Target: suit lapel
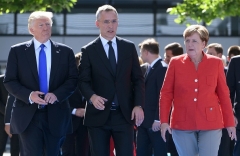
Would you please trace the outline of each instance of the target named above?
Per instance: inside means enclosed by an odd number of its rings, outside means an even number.
[[[33,39],[29,41],[26,44],[25,50],[26,52],[26,56],[29,63],[30,68],[32,72],[37,83],[39,84],[38,72],[36,59],[35,50],[34,46]]]
[[[61,51],[57,43],[50,40],[51,44],[51,69],[50,76],[49,85],[49,89],[50,91],[50,87],[53,82],[54,78],[55,75],[58,70],[59,65],[60,61]]]
[[[96,39],[95,42],[95,48],[98,55],[109,72],[115,77],[115,76],[111,67],[111,65],[109,59],[108,59],[105,51],[102,44],[100,37]]]
[[[117,50],[118,57],[117,66],[117,71],[116,75],[118,75],[120,71],[121,67],[124,62],[125,56],[126,53],[123,51],[127,51],[123,48],[125,47],[124,43],[121,38],[117,37],[116,36]]]
[[[156,68],[160,65],[161,65],[161,61],[163,60],[159,59],[154,65],[154,66],[150,68],[152,68],[145,79],[145,82],[147,82],[148,78],[151,77],[151,76],[154,72]]]

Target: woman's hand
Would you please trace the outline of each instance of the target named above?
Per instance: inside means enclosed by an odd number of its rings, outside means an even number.
[[[171,134],[172,134],[171,131],[170,127],[168,123],[162,123],[160,127],[161,127],[161,135],[164,141],[166,142],[166,131],[167,131]]]

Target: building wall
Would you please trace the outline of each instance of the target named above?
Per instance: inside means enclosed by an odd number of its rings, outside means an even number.
[[[98,36],[94,37],[93,36],[89,37],[79,36],[81,37],[73,36],[65,36],[67,37],[61,36],[53,36],[51,39],[55,41],[63,43],[73,48],[74,53],[80,52],[82,46],[86,45],[89,42],[96,38]],[[29,40],[33,37],[30,36],[0,36],[0,60],[3,64],[7,59],[10,47],[15,44]],[[224,53],[226,56],[228,47],[232,45],[240,45],[240,38],[238,37],[210,37],[209,43],[217,42],[218,43],[222,44],[222,45],[224,49]],[[183,37],[155,37],[155,39],[159,42],[160,46],[160,54],[163,58],[165,44],[166,45],[172,42],[179,42],[184,48],[184,41]],[[142,37],[136,36],[138,37],[120,36],[134,42],[138,52],[139,52],[138,44],[150,36]]]

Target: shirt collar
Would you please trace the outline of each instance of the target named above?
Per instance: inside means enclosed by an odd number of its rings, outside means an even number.
[[[50,40],[48,40],[44,43],[41,43],[34,38],[33,37],[34,47],[35,45],[35,50],[36,50],[41,46],[39,45],[44,44],[46,48],[50,48],[51,45]]]
[[[102,43],[104,47],[107,43],[108,45],[109,40],[107,40],[101,36],[101,35],[100,33],[100,38],[102,42]],[[116,37],[115,37],[111,40],[112,42],[112,43],[116,44]]]
[[[154,60],[150,65],[152,68],[156,62],[162,58],[160,56]]]

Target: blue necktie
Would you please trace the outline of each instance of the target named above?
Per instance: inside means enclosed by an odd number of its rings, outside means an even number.
[[[46,54],[44,50],[45,45],[43,44],[41,44],[40,48],[41,46],[41,49],[39,55],[39,81],[40,91],[44,93],[45,95],[48,91],[47,78],[47,67]],[[44,106],[43,104],[42,106]]]

